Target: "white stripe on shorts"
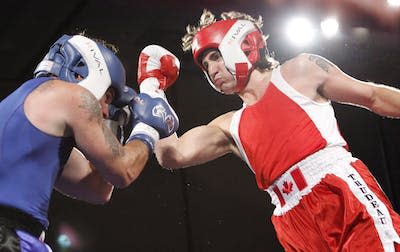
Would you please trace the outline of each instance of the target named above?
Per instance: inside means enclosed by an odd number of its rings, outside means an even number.
[[[383,247],[386,252],[395,252],[394,242],[400,243],[400,239],[397,233],[394,228],[391,217],[388,210],[386,206],[376,195],[367,185],[355,168],[348,164],[334,174],[341,178],[346,182],[356,198],[365,206],[367,211],[371,217],[374,221],[374,224],[377,231]]]

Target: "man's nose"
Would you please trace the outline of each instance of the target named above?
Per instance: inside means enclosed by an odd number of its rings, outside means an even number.
[[[208,67],[208,70],[209,76],[213,79],[218,72],[218,65],[214,63],[210,63]]]

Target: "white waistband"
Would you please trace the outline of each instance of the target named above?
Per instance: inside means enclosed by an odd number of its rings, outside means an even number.
[[[348,164],[356,159],[352,157],[351,153],[346,150],[342,147],[329,147],[316,152],[298,163],[294,165],[278,178],[274,182],[267,190],[272,199],[272,203],[276,206],[273,215],[282,215],[298,204],[302,197],[310,193],[313,187],[317,184],[328,174],[334,172],[335,168],[340,166],[344,162]]]

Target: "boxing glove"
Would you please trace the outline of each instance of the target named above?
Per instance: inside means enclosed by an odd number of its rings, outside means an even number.
[[[127,142],[128,142],[134,139],[138,139],[144,142],[148,147],[150,152],[153,152],[155,142],[160,139],[171,135],[179,128],[179,121],[174,111],[173,110],[164,98],[156,97],[154,98],[144,93],[142,93],[135,97],[130,106],[133,114],[132,120],[133,128]]]
[[[117,138],[121,144],[124,144],[129,136],[130,133],[132,129],[131,117],[132,113],[130,108],[128,105],[121,108],[117,107],[112,104],[109,104],[109,115],[107,119],[105,119],[105,123],[111,130]]]
[[[179,75],[180,63],[177,57],[170,52],[164,48],[158,45],[149,45],[144,48],[140,54],[139,58],[138,67],[138,74],[137,79],[141,93],[146,93],[153,97],[158,96],[165,97],[163,90],[164,91],[176,81]]]
[[[108,117],[105,121],[106,125],[110,128],[116,137],[117,137],[121,144],[124,144],[128,137],[132,129],[132,124],[130,123],[131,111],[129,105],[134,98],[138,94],[131,88],[127,86],[118,93],[117,93],[112,103],[108,105]]]

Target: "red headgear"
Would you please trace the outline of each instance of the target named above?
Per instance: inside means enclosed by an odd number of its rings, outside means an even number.
[[[214,86],[207,73],[200,62],[202,54],[208,49],[218,49],[220,52],[227,68],[233,75],[236,80],[235,92],[240,92],[248,81],[250,73],[254,69],[254,65],[260,58],[260,49],[266,49],[266,43],[262,35],[262,33],[253,22],[246,20],[229,19],[218,21],[206,27],[198,32],[194,37],[192,45],[192,51],[194,60],[204,71],[209,82],[217,91],[222,92]]]

